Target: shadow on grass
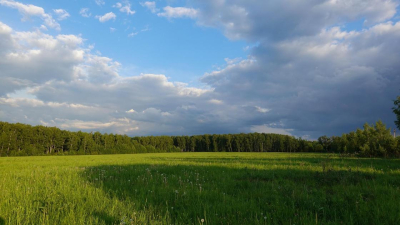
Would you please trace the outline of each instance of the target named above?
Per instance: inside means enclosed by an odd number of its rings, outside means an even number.
[[[5,225],[5,221],[1,216],[0,219],[0,225]]]
[[[121,166],[102,166],[86,168],[82,176],[97,188],[101,188],[112,197],[125,202],[134,203],[135,208],[131,210],[141,212],[144,216],[142,223],[151,223],[152,219],[162,223],[175,224],[199,224],[202,218],[209,224],[286,224],[290,223],[301,224],[318,223],[371,224],[400,224],[400,201],[398,175],[382,175],[349,170],[337,170],[328,169],[324,172],[294,169],[272,169],[266,170],[242,168],[241,169],[218,166],[176,165],[169,165],[164,162],[159,164],[144,164]],[[105,213],[98,213],[107,224],[114,224],[119,222]],[[204,159],[184,158],[189,161],[203,162]],[[224,159],[219,160],[211,159],[220,162],[231,159]],[[262,161],[268,163],[268,159]]]
[[[118,219],[111,216],[110,216],[104,212],[94,212],[93,215],[98,218],[106,224],[119,224],[119,220]]]
[[[229,164],[235,163],[257,165],[269,165],[292,166],[300,165],[301,166],[308,165],[315,166],[319,166],[322,164],[331,163],[332,165],[350,167],[354,169],[360,168],[369,168],[387,170],[400,169],[400,160],[398,159],[365,158],[359,158],[337,157],[339,155],[335,155],[321,154],[318,158],[315,154],[308,157],[298,157],[298,153],[294,154],[294,155],[283,158],[261,158],[253,159],[238,157],[211,158],[205,157],[193,157],[181,158],[177,157],[169,158],[153,157],[153,159],[160,161],[177,162],[196,163],[200,164],[204,163]]]

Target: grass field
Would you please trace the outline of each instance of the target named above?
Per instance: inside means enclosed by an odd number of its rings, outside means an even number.
[[[254,153],[171,153],[169,154],[155,154],[47,157],[0,158],[0,224],[400,224],[400,160],[343,158],[334,155],[322,154]]]

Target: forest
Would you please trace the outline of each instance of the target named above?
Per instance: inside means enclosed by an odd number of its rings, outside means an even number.
[[[129,137],[125,135],[111,134],[96,132],[89,133],[80,131],[74,132],[62,130],[55,127],[34,126],[17,123],[0,122],[0,156],[23,156],[46,155],[81,155],[116,154],[179,152],[326,152],[347,154],[368,157],[400,157],[400,137],[395,138],[382,122],[378,121],[375,125],[365,124],[363,128],[350,133],[332,137],[322,136],[316,142],[286,135],[258,133],[240,134],[222,134],[186,136],[163,136]]]

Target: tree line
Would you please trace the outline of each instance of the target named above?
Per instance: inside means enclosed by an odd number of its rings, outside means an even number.
[[[155,152],[167,152],[180,151],[172,145],[167,148],[157,149],[153,146],[149,145],[143,145],[125,135],[107,134],[102,134],[99,132],[89,133],[80,131],[76,132],[61,130],[55,127],[33,126],[18,123],[14,124],[4,122],[0,122],[0,156],[22,156],[45,155],[67,155],[112,154],[146,153]]]
[[[332,137],[322,136],[316,142],[286,135],[258,133],[240,134],[234,134],[182,136],[158,136],[136,137],[131,138],[126,135],[93,133],[64,131],[55,127],[33,126],[18,123],[14,124],[0,121],[0,156],[22,156],[45,155],[65,155],[114,154],[148,153],[165,152],[324,152],[341,153],[371,157],[400,157],[400,138],[394,138],[390,132],[380,120],[374,125],[365,124],[363,128],[350,133]]]
[[[323,146],[317,142],[305,140],[286,135],[253,133],[249,134],[200,135],[192,136],[159,136],[137,137],[130,138],[126,135],[110,134],[102,134],[99,132],[90,133],[78,131],[74,132],[62,130],[55,127],[34,126],[18,123],[14,124],[5,122],[0,122],[0,156],[22,156],[45,155],[78,155],[101,154],[119,154],[142,153],[171,152],[323,152]]]
[[[377,121],[375,125],[371,125],[367,123],[363,126],[363,129],[357,129],[357,130],[341,136],[333,136],[331,137],[323,136],[318,139],[318,142],[323,146],[325,151],[330,152],[350,154],[354,154],[359,155],[365,157],[400,157],[400,137],[395,138],[391,133],[391,130],[386,128],[386,127],[381,121]]]
[[[166,136],[158,137],[151,136],[145,137],[135,137],[133,139],[144,145],[150,145],[162,149],[168,142],[168,145],[172,145],[184,152],[323,152],[323,146],[316,141],[311,141],[286,135],[276,134],[254,133],[250,133],[246,134],[242,133],[240,134],[215,134],[211,135],[207,134],[203,135],[187,136],[174,136],[170,137]]]

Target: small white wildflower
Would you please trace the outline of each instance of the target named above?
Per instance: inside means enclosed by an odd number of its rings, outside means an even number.
[[[204,223],[204,219],[201,219],[201,223]]]
[[[266,220],[267,218],[265,215],[264,219]]]

